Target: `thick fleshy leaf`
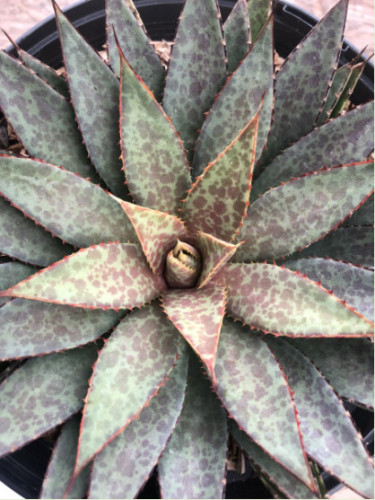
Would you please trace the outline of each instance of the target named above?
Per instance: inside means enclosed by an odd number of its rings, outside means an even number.
[[[122,58],[120,109],[121,118],[120,129],[123,160],[129,189],[138,203],[164,212],[175,213],[191,184],[188,165],[183,145],[170,120],[147,87],[133,71],[124,58]]]
[[[95,455],[130,424],[157,393],[166,380],[176,360],[179,337],[174,327],[165,316],[158,303],[154,302],[133,313],[124,319],[112,334],[99,355],[94,371],[85,405],[76,464],[76,474]]]
[[[187,371],[189,358],[185,343],[181,343],[181,347],[184,349],[164,385],[160,389],[158,393],[142,411],[137,419],[131,422],[123,432],[103,449],[96,457],[94,461],[89,498],[135,498],[138,492],[156,464],[166,444],[180,414],[185,394]]]
[[[297,416],[292,396],[284,375],[274,357],[261,337],[249,333],[238,324],[228,320],[224,320],[218,351],[217,361],[215,371],[218,383],[217,392],[229,413],[243,430],[264,450],[275,460],[281,464],[311,488],[314,488],[299,430]]]
[[[201,260],[200,255],[196,248],[189,244],[178,240],[174,248],[168,252],[165,263],[165,279],[170,288],[183,289],[193,288],[196,284],[201,270]]]
[[[14,299],[0,309],[0,359],[7,359],[38,355],[73,348],[87,343],[94,340],[114,326],[118,322],[119,316],[114,311],[90,310],[71,307],[37,301],[31,301],[23,299]]]
[[[201,359],[206,366],[211,376],[214,378],[214,368],[219,337],[225,311],[226,294],[224,288],[214,284],[210,284],[198,290],[194,289],[178,290],[170,290],[165,293],[163,297],[163,307],[170,320],[179,331]]]
[[[370,270],[348,264],[330,259],[314,258],[309,258],[286,262],[287,268],[306,274],[310,279],[321,283],[324,288],[333,291],[334,295],[344,301],[373,322],[374,320],[374,273]]]
[[[0,252],[27,263],[33,264],[39,266],[47,266],[56,261],[73,252],[73,248],[69,245],[64,245],[60,239],[55,238],[42,227],[35,224],[34,221],[24,216],[21,211],[10,205],[10,203],[0,196]]]
[[[226,436],[227,432],[226,415],[203,372],[197,360],[192,355],[189,367],[187,389],[182,411],[176,427],[158,464],[160,485],[163,498],[178,498],[182,499],[203,498],[222,498],[225,473],[226,453]]]
[[[37,271],[33,266],[32,266],[17,262],[5,262],[0,264],[0,291],[5,290],[18,283],[19,282],[24,280]],[[0,297],[0,307],[12,299],[5,297]]]
[[[90,247],[82,250],[56,263],[4,292],[0,292],[0,296],[10,296],[26,298],[61,304],[71,305],[77,307],[111,309],[138,307],[155,298],[165,287],[163,279],[153,275],[139,247],[132,244],[109,243]]]
[[[76,246],[85,247],[107,241],[138,242],[132,226],[117,201],[98,186],[72,173],[57,167],[38,161],[28,159],[9,157],[0,157],[0,193],[28,216],[62,239]]]
[[[215,97],[225,83],[226,73],[225,51],[218,4],[216,0],[186,0],[180,19],[170,62],[164,91],[163,106],[166,112],[171,118],[174,125],[180,134],[190,160],[192,158],[198,133],[204,121],[204,113],[210,109]]]
[[[166,255],[176,244],[178,239],[186,239],[187,235],[187,231],[182,221],[176,217],[159,211],[146,208],[127,202],[121,202],[122,207],[133,226],[148,262],[151,268],[156,275],[160,274],[164,271]]]
[[[271,163],[254,182],[251,197],[254,201],[261,194],[265,192],[271,187],[276,187],[281,183],[325,167],[329,167],[341,164],[347,164],[361,161],[369,156],[373,148],[374,124],[374,114],[373,103],[369,103],[329,122],[313,131],[301,139],[274,159]]]
[[[90,482],[90,471],[89,467],[85,468],[75,481],[67,496],[64,495],[69,485],[74,468],[74,463],[78,442],[79,433],[80,417],[77,415],[65,423],[56,444],[44,479],[41,493],[39,499],[85,498]]]
[[[92,365],[97,355],[96,347],[91,344],[86,347],[35,358],[28,361],[0,385],[0,395],[2,403],[0,409],[0,455],[11,452],[60,424],[72,415],[81,409],[88,387],[88,382],[92,372]]]
[[[160,60],[150,42],[145,30],[141,19],[134,5],[132,0],[106,0],[106,11],[107,37],[109,61],[112,68],[115,73],[120,77],[120,60],[117,43],[117,41],[127,60],[135,71],[152,91],[157,99],[159,99],[163,86],[165,72]],[[115,39],[114,32],[118,40]]]
[[[331,118],[337,117],[346,107],[349,103],[349,100],[354,89],[358,81],[359,80],[366,65],[367,61],[363,61],[353,67],[350,75],[343,90],[342,91],[337,103],[331,113]]]
[[[374,226],[374,194],[372,194],[370,198],[366,200],[366,202],[354,212],[351,218],[347,219],[344,223],[345,226],[356,226],[367,225]]]
[[[120,161],[121,150],[119,146],[119,83],[117,78],[101,58],[84,39],[55,4],[56,17],[72,100],[79,126],[89,154],[98,172],[106,184],[115,195],[124,198],[127,194],[121,160]]]
[[[345,261],[354,264],[370,268],[374,268],[374,228],[367,226],[352,226],[350,227],[340,227],[335,231],[330,233],[323,239],[318,241],[302,251],[300,254],[296,254],[297,258],[314,257],[326,257],[337,260]]]
[[[265,264],[227,264],[220,276],[227,288],[228,297],[227,302],[227,312],[250,326],[282,335],[293,337],[304,336],[308,337],[317,336],[342,336],[349,337],[373,335],[373,324],[323,288],[319,284],[308,279],[297,273],[275,265]]]
[[[273,23],[271,19],[254,45],[237,69],[229,79],[213,105],[203,127],[198,142],[193,164],[193,172],[195,176],[200,175],[208,164],[214,160],[222,152],[224,147],[231,144],[245,126],[256,113],[263,96],[264,100],[259,120],[256,159],[258,158],[267,138],[271,118],[273,95]]]
[[[236,441],[249,457],[251,461],[255,462],[261,469],[263,474],[265,474],[288,498],[305,499],[317,498],[316,493],[307,488],[305,484],[300,481],[266,453],[253,441],[247,436],[245,432],[241,431],[233,420],[229,420],[229,428],[230,432]]]
[[[22,142],[31,155],[57,165],[62,165],[68,170],[78,173],[84,177],[89,177],[92,181],[97,182],[98,177],[87,156],[87,152],[82,144],[82,139],[76,124],[72,107],[63,97],[45,82],[20,63],[5,53],[0,51],[0,75],[2,84],[0,88],[0,106],[11,123]]]
[[[242,224],[246,214],[249,201],[256,145],[259,116],[259,112],[250,121],[235,140],[218,156],[216,160],[207,166],[202,176],[198,178],[184,201],[182,212],[183,217],[194,229],[206,232],[227,241],[232,240]]]
[[[374,474],[372,461],[365,450],[364,446],[348,414],[337,396],[312,363],[297,350],[281,339],[267,338],[267,340],[285,372],[290,386],[294,393],[294,398],[298,411],[302,433],[307,452],[326,469],[365,497],[372,498],[374,485]]]
[[[374,180],[373,161],[326,169],[299,178],[277,188],[268,191],[252,205],[239,237],[246,240],[236,255],[236,260],[245,260],[276,259],[294,252],[308,246],[336,228],[347,217],[372,193]]]
[[[238,0],[228,17],[223,27],[225,36],[228,65],[228,72],[231,73],[235,70],[248,51],[250,46],[250,28],[247,4],[246,0]]]
[[[271,0],[247,0],[248,9],[248,13],[250,21],[251,41],[254,42],[263,28],[266,23],[269,16],[271,12],[272,2]]]
[[[296,347],[310,358],[313,362],[329,381],[337,393],[346,398],[352,401],[358,402],[373,408],[374,398],[374,389],[373,385],[374,377],[374,352],[373,345],[368,339],[294,339],[292,345]]]
[[[261,158],[261,164],[266,164],[283,149],[293,143],[299,138],[312,130],[328,88],[329,83],[336,65],[341,45],[343,31],[346,17],[348,0],[340,0],[312,30],[291,54],[285,62],[276,76],[275,97],[275,106],[271,131],[267,143],[267,148]]]

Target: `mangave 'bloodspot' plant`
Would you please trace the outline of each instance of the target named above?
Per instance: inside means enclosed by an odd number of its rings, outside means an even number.
[[[280,494],[297,499],[320,496],[317,464],[366,497],[372,497],[373,464],[343,402],[349,401],[372,411],[373,231],[373,103],[349,109],[350,92],[364,67],[358,60],[337,70],[348,0],[340,0],[274,73],[273,19],[268,2],[239,0],[223,27],[215,0],[186,0],[167,71],[151,45],[132,0],[107,0],[108,62],[104,62],[54,5],[68,80],[20,51],[22,63],[2,52],[0,56],[0,105],[29,154],[28,158],[4,153],[0,156],[0,250],[4,257],[0,265],[0,354],[2,374],[0,389],[0,455],[6,455],[55,427],[62,427],[41,492],[43,498],[133,498],[157,464],[162,495],[166,498],[221,498],[225,482],[227,443],[229,433]]]

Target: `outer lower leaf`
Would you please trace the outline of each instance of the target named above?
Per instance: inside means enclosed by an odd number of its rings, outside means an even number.
[[[174,327],[167,319],[158,304],[155,302],[131,314],[121,322],[109,339],[100,354],[94,372],[84,410],[76,468],[76,473],[107,444],[119,434],[133,421],[156,394],[165,381],[176,360],[179,337]]]
[[[80,417],[77,415],[65,423],[63,427],[55,447],[44,479],[40,499],[47,499],[78,498],[84,498],[87,493],[90,482],[90,470],[88,467],[82,471],[74,483],[73,487],[65,497],[65,493],[69,485],[74,468],[74,461],[77,448],[79,432]]]
[[[344,482],[364,496],[371,498],[373,493],[373,465],[349,416],[337,396],[316,368],[298,351],[280,339],[268,338],[267,340],[288,377],[288,382],[293,392],[300,420],[302,433],[307,452],[327,470],[337,476]]]
[[[116,77],[100,57],[82,37],[56,5],[54,3],[57,22],[72,99],[80,129],[89,154],[98,172],[112,192],[118,196],[125,197],[127,193],[120,157],[121,151],[119,145],[119,83]]]
[[[247,0],[248,6],[248,13],[250,21],[251,41],[254,42],[263,28],[266,23],[269,16],[271,12],[272,2],[271,0]]]
[[[92,181],[97,182],[98,177],[87,157],[87,153],[82,143],[82,139],[74,119],[74,115],[71,105],[57,92],[45,82],[3,51],[0,55],[0,75],[2,84],[0,90],[0,106],[11,123],[22,142],[31,155],[57,165],[62,165],[67,169],[78,173],[84,177],[89,177]]]
[[[226,319],[223,324],[215,370],[218,382],[218,395],[231,415],[237,422],[241,429],[245,431],[257,444],[278,462],[312,489],[314,487],[298,427],[298,422],[294,403],[283,373],[264,341],[258,336],[250,334],[236,323]]]
[[[252,205],[239,237],[246,240],[237,253],[236,260],[242,260],[276,259],[290,254],[309,245],[334,229],[358,207],[373,192],[373,161],[322,170],[302,177],[267,192]]]
[[[226,450],[226,436],[227,432],[226,415],[216,396],[211,390],[209,382],[204,376],[197,360],[191,356],[188,377],[187,391],[183,408],[175,429],[158,465],[161,490],[163,498],[179,498],[183,499],[200,498],[222,498],[223,487],[225,474]]]
[[[229,428],[230,432],[234,438],[251,460],[255,462],[261,469],[264,474],[282,491],[290,498],[306,499],[317,498],[316,493],[307,488],[304,483],[300,481],[266,453],[242,431],[239,428],[233,420],[229,420]]]
[[[312,30],[287,59],[276,76],[275,97],[275,106],[271,131],[267,143],[267,149],[261,159],[262,165],[266,164],[283,149],[313,129],[314,124],[319,112],[338,59],[346,16],[348,0],[340,0]]]
[[[9,288],[19,282],[22,281],[37,271],[35,268],[31,266],[17,262],[5,262],[0,264],[0,290],[5,290]],[[3,297],[0,300],[0,307],[10,300],[9,298]]]
[[[155,465],[164,448],[180,414],[185,394],[187,372],[189,356],[184,342],[183,346],[184,350],[165,383],[158,393],[141,412],[138,418],[130,423],[121,435],[116,438],[103,449],[96,457],[94,461],[89,498],[134,498]]]
[[[366,339],[294,339],[292,345],[307,355],[325,376],[340,395],[353,401],[361,403],[373,408],[374,396],[374,389],[373,385],[374,375],[374,354],[373,345]]]
[[[366,200],[367,201],[353,213],[352,217],[344,222],[345,226],[350,226],[355,225],[353,226],[367,225],[374,226],[374,194],[372,194],[370,198]]]
[[[182,143],[171,122],[148,88],[133,71],[124,58],[122,58],[120,107],[121,120],[120,128],[123,159],[128,185],[132,194],[139,204],[165,212],[175,213],[191,184],[188,164]]]
[[[0,309],[0,359],[7,359],[38,355],[68,349],[82,345],[94,340],[114,326],[119,319],[118,315],[113,311],[92,310],[82,309],[36,301],[32,301],[21,299],[14,299]]]
[[[227,264],[221,275],[228,291],[227,309],[230,314],[253,327],[283,335],[294,337],[303,336],[309,337],[316,336],[344,336],[349,337],[374,335],[372,323],[314,282],[290,270],[269,264]]]
[[[250,29],[249,18],[246,0],[238,0],[228,17],[224,25],[224,29],[226,45],[228,65],[228,72],[231,73],[236,69],[241,61],[245,56],[249,48],[250,42]]]
[[[73,252],[73,248],[69,245],[64,245],[60,239],[55,238],[41,227],[37,225],[30,219],[26,217],[17,209],[9,204],[5,199],[0,196],[0,252],[25,262],[40,266],[46,266],[62,258],[66,255]]]
[[[235,140],[218,156],[216,160],[207,166],[202,176],[198,178],[184,201],[182,212],[184,218],[194,229],[206,232],[227,241],[234,239],[235,234],[242,224],[245,217],[249,201],[255,155],[259,116],[259,112],[250,121]]]
[[[163,101],[163,106],[166,112],[171,118],[174,125],[180,134],[189,158],[192,158],[198,133],[204,121],[204,113],[210,109],[215,97],[225,82],[226,72],[225,52],[218,4],[216,0],[186,0],[180,19],[168,71]]]
[[[159,99],[164,82],[164,69],[147,36],[141,19],[134,5],[132,0],[106,0],[106,11],[107,37],[109,61],[115,73],[120,77],[120,59],[117,44],[114,35],[115,32],[119,45],[127,60],[135,71],[153,92],[157,99]]]
[[[267,138],[271,118],[273,95],[273,23],[271,19],[254,45],[237,69],[229,79],[213,105],[203,127],[198,142],[193,164],[193,172],[196,176],[201,174],[206,166],[216,158],[223,151],[223,147],[232,143],[233,141],[256,113],[264,95],[264,99],[259,121],[256,159],[258,158]]]
[[[374,117],[373,102],[353,110],[338,118],[329,122],[314,130],[287,149],[280,155],[276,157],[254,182],[251,197],[254,201],[261,194],[265,192],[271,187],[276,187],[282,182],[288,181],[295,177],[318,170],[323,167],[329,167],[341,164],[347,164],[361,161],[369,156],[373,148],[374,124]]]
[[[172,290],[166,292],[163,297],[163,307],[169,319],[195,351],[206,366],[211,376],[214,378],[214,368],[219,337],[225,311],[225,307],[226,297],[224,288],[214,284],[210,284],[200,289]]]
[[[92,369],[92,365],[97,355],[96,347],[91,344],[86,347],[35,358],[28,361],[0,385],[0,395],[2,403],[0,409],[0,455],[13,451],[62,423],[73,414],[79,411],[88,388],[88,382]]]
[[[332,290],[335,295],[369,319],[374,322],[374,273],[370,270],[361,268],[353,265],[329,259],[314,258],[303,259],[287,262],[286,267],[293,270],[299,271],[304,274],[314,281],[320,282],[325,289]]]
[[[118,202],[106,193],[103,189],[72,173],[57,167],[37,161],[26,159],[10,157],[0,157],[0,193],[31,218],[62,239],[76,246],[85,247],[107,241],[137,242],[137,238],[132,227]]]
[[[93,246],[82,250],[62,260],[43,270],[26,280],[4,292],[0,292],[0,296],[12,296],[70,305],[77,307],[111,309],[138,307],[155,298],[165,287],[163,279],[153,275],[139,247],[132,244],[109,243]]]

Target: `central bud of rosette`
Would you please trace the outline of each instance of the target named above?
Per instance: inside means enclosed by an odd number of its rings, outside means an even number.
[[[165,275],[165,279],[168,285],[172,288],[192,288],[196,283],[201,271],[201,260],[200,255],[194,247],[187,243],[177,240],[177,244],[168,254],[166,260]]]

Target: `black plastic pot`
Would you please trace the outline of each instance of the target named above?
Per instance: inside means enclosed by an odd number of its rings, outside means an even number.
[[[0,480],[25,498],[38,498],[43,478],[52,450],[52,442],[41,438],[0,460]],[[276,6],[275,15],[275,48],[282,57],[286,57],[316,23],[317,19],[304,11],[279,0]],[[153,40],[174,40],[178,17],[184,0],[133,0]],[[20,47],[54,68],[62,67],[62,58],[55,20],[51,17],[41,23],[28,32],[17,41]],[[84,0],[65,10],[66,14],[82,34],[98,51],[105,42],[105,17],[104,0]],[[230,472],[228,476],[227,498],[271,498],[270,494],[259,479],[255,478],[252,469],[248,468],[247,473],[241,477],[236,473]],[[367,63],[364,73],[354,92],[352,100],[354,104],[363,103],[373,99],[374,69],[372,64]],[[357,408],[353,412],[353,417],[366,439],[369,448],[373,447],[373,423],[369,426],[368,412]],[[154,473],[138,498],[158,498],[159,487]],[[358,50],[345,41],[339,64],[346,64],[358,54]],[[219,0],[224,21],[235,4],[235,0]],[[325,478],[328,488],[335,487],[335,480],[326,474]],[[16,56],[15,50],[10,48],[8,52]]]

